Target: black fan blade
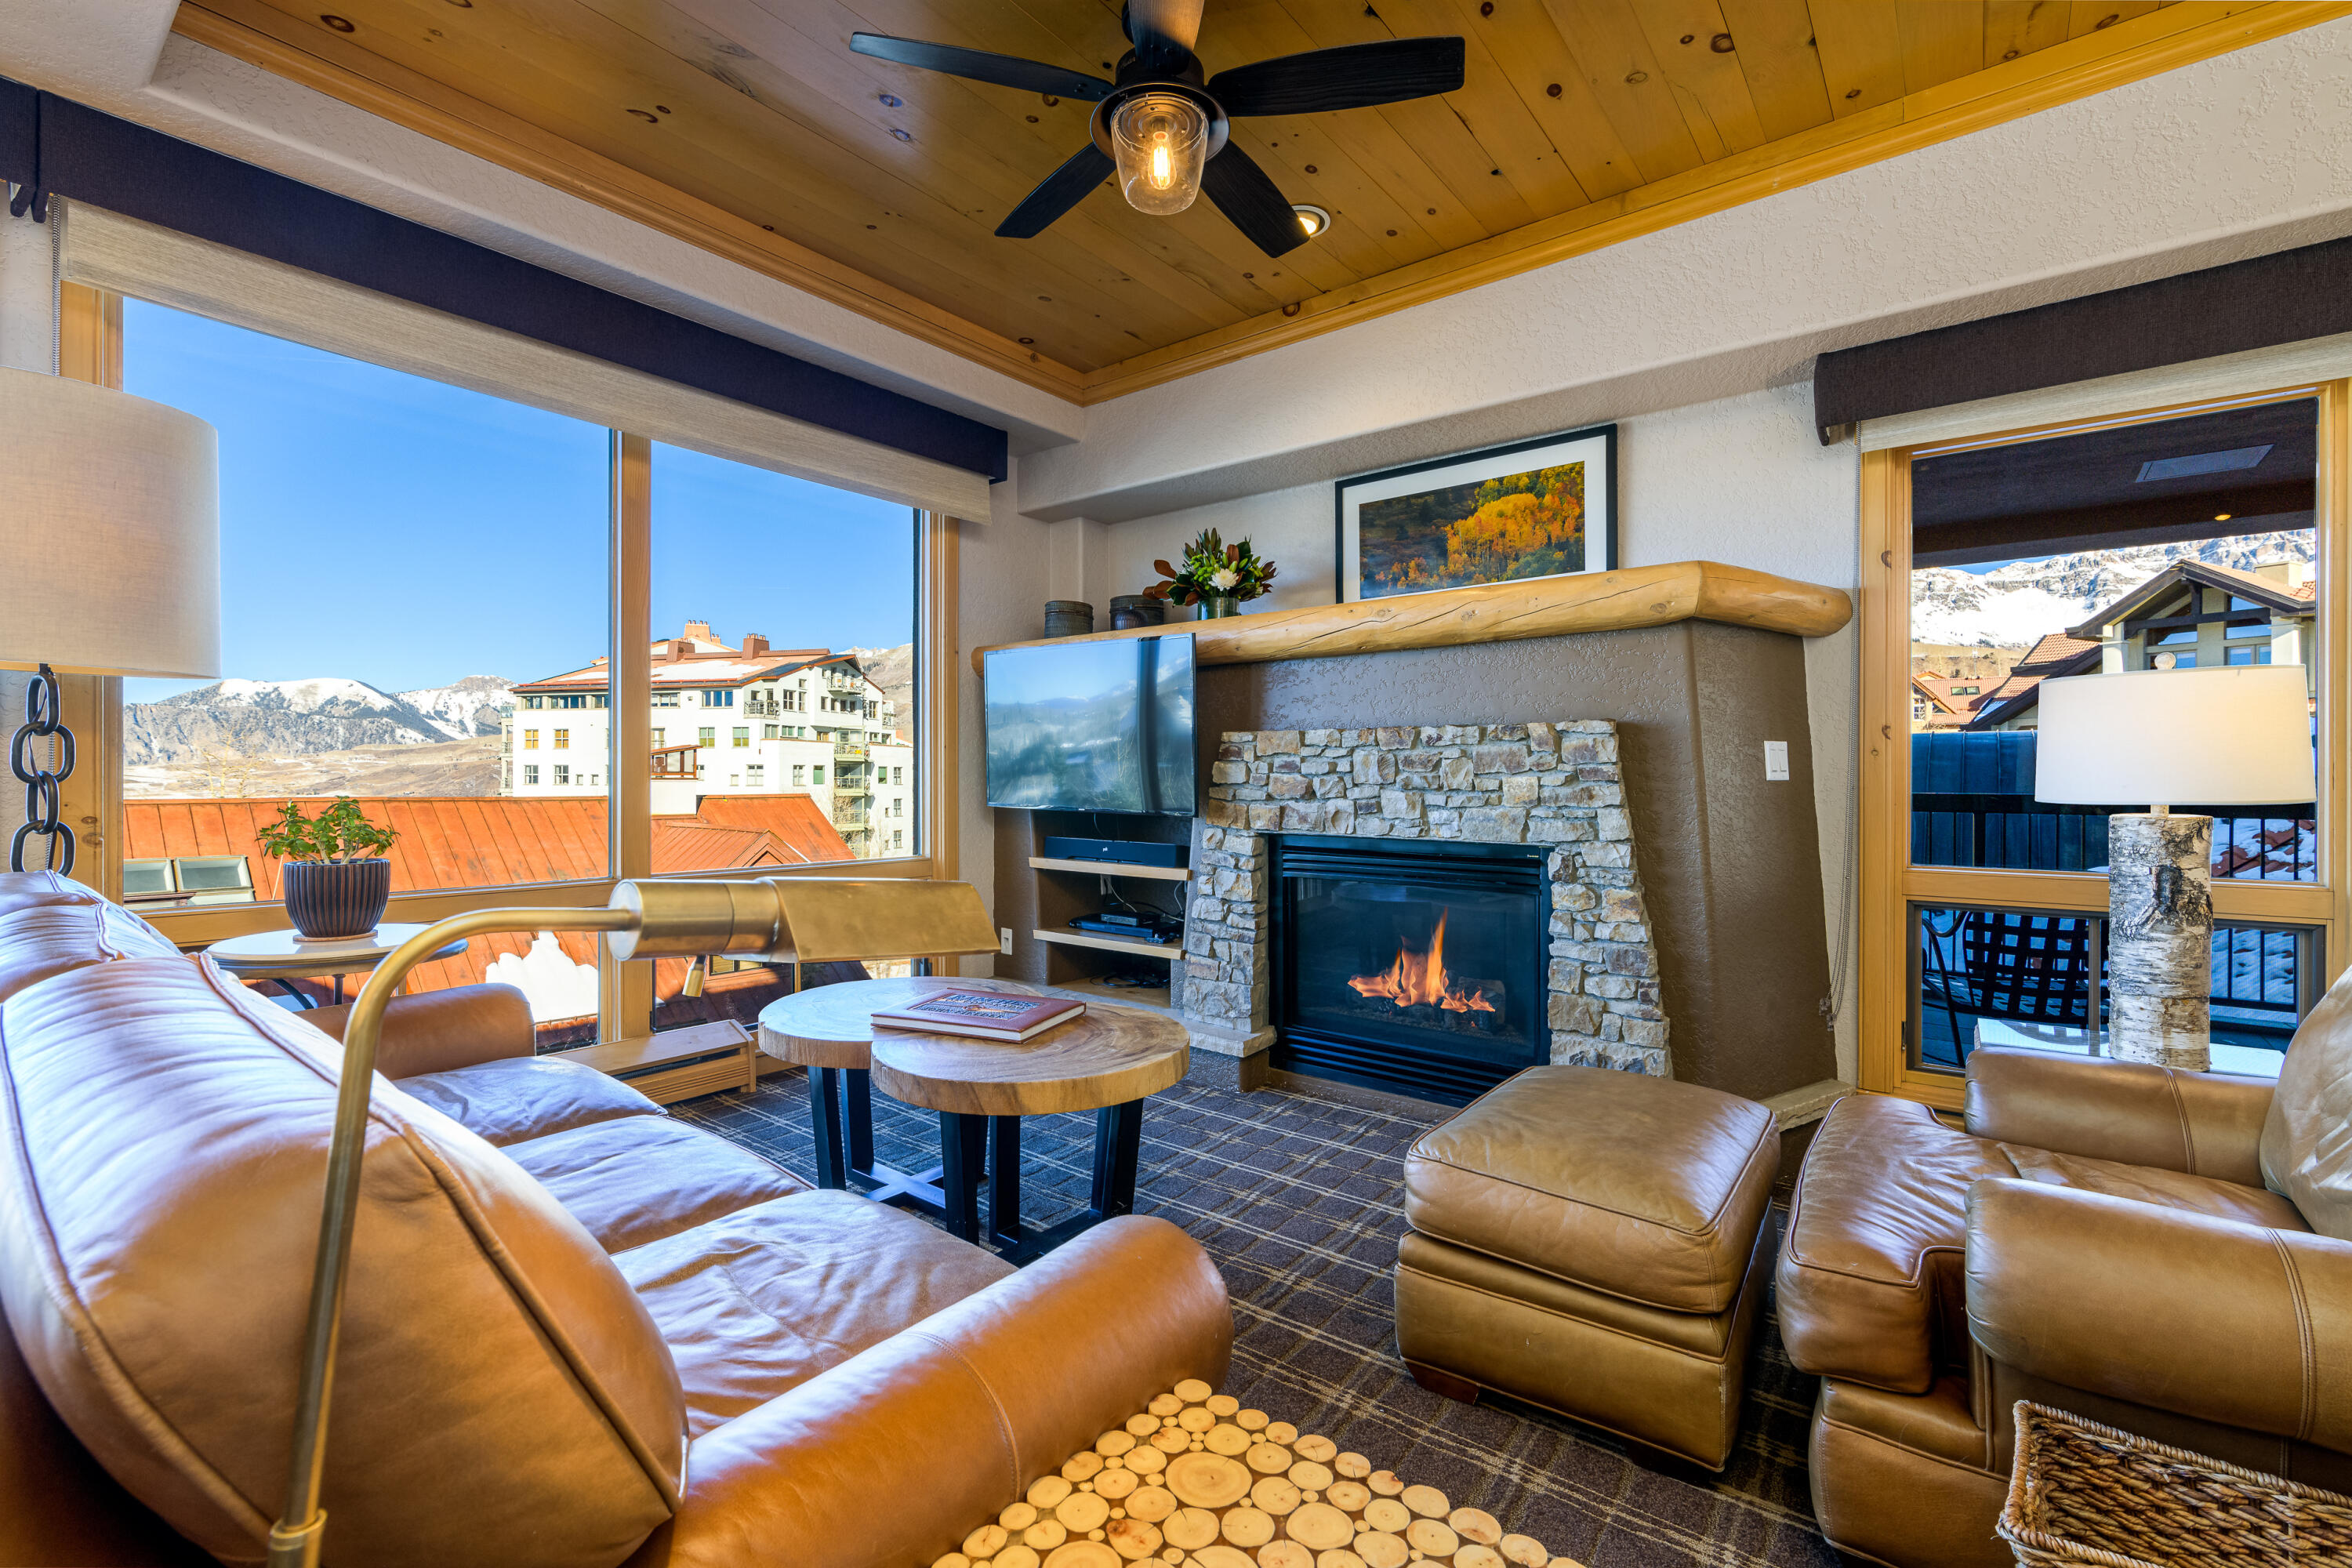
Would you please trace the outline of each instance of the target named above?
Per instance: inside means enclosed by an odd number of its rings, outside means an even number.
[[[1121,24],[1141,57],[1164,66],[1193,51],[1201,26],[1204,0],[1126,0]]]
[[[1036,236],[1072,208],[1117,168],[1112,159],[1089,142],[1032,191],[994,232],[998,237],[1027,238]]]
[[[1237,144],[1231,142],[1204,166],[1202,189],[1225,216],[1269,257],[1278,257],[1303,243],[1308,237],[1289,201],[1269,177]]]
[[[1465,41],[1459,37],[1390,39],[1265,59],[1223,71],[1206,82],[1207,90],[1232,117],[1316,112],[1375,106],[1461,89],[1465,79]]]
[[[1113,90],[1110,81],[1040,62],[974,49],[868,33],[854,33],[849,43],[855,52],[904,65],[1020,89],[1097,102]]]

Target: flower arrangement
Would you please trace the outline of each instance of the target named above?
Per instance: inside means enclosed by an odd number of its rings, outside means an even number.
[[[371,824],[354,799],[340,796],[312,817],[305,818],[297,802],[289,799],[283,805],[276,821],[259,828],[257,836],[263,852],[275,858],[297,862],[332,863],[374,857],[388,849],[397,838],[395,830]]]
[[[1228,546],[1214,529],[1210,529],[1184,548],[1181,571],[1161,559],[1153,564],[1166,580],[1145,590],[1150,596],[1187,605],[1217,599],[1245,601],[1267,595],[1277,567],[1256,554],[1246,538]]]

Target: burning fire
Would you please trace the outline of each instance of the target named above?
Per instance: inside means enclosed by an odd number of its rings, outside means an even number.
[[[1434,1005],[1448,1012],[1496,1012],[1495,1006],[1485,998],[1483,990],[1470,991],[1451,984],[1442,959],[1446,916],[1441,911],[1426,952],[1416,952],[1401,944],[1399,954],[1390,968],[1380,974],[1353,976],[1347,984],[1365,998],[1389,997],[1400,1008],[1419,1005]]]

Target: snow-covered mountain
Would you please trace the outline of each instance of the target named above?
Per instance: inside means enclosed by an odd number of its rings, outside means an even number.
[[[499,733],[500,727],[499,707],[510,699],[514,683],[493,676],[469,675],[449,686],[400,692],[397,699],[441,726],[447,737],[455,739]]]
[[[472,676],[452,687],[394,695],[349,678],[328,677],[283,681],[229,679],[152,703],[125,705],[124,762],[132,764],[193,762],[210,756],[294,756],[370,746],[436,743],[497,731],[496,703],[503,699],[509,683]]]
[[[2045,634],[2064,630],[2126,594],[2175,562],[2187,558],[2244,570],[2282,558],[2313,561],[2314,533],[2301,531],[2074,553],[2011,563],[1981,574],[1951,568],[1920,568],[1912,573],[1912,642],[1963,646],[2025,647]]]
[[[856,657],[866,675],[896,703],[899,725],[911,730],[914,721],[913,706],[914,680],[911,642],[890,647],[854,647],[845,650]]]

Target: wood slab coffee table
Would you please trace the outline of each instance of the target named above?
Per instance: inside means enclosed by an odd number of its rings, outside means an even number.
[[[1181,1081],[1189,1065],[1189,1032],[1165,1015],[1092,1002],[1086,1016],[1023,1042],[1010,1043],[887,1027],[873,1029],[869,1060],[876,1087],[902,1102],[940,1113],[946,1218],[951,1232],[969,1240],[979,1237],[978,1186],[985,1136],[989,1201],[987,1239],[1017,1264],[1031,1261],[1097,1223],[1133,1211],[1144,1098]],[[1020,1215],[1020,1118],[1089,1110],[1097,1114],[1090,1204],[1082,1213],[1043,1231],[1025,1228]],[[954,988],[962,983],[941,980],[933,989]]]
[[[1008,981],[908,977],[842,983],[814,987],[772,1002],[758,1016],[757,1046],[761,1054],[807,1068],[817,1183],[821,1188],[847,1189],[853,1179],[864,1185],[867,1196],[881,1202],[902,1200],[932,1213],[946,1213],[941,1166],[909,1174],[875,1158],[869,1068],[873,1011],[901,1006],[944,989],[969,989],[1034,994],[1034,988]]]

